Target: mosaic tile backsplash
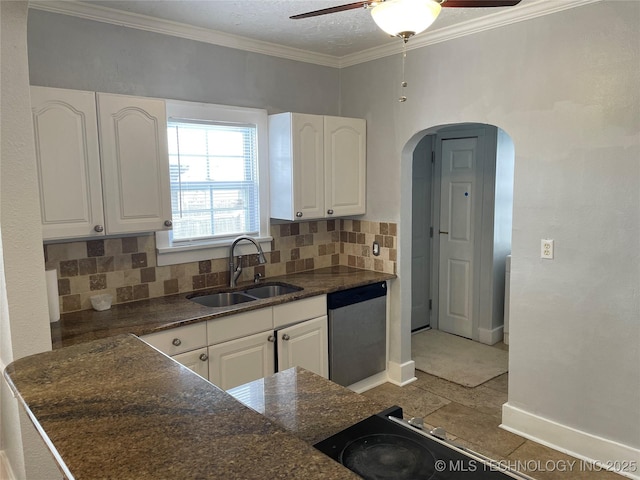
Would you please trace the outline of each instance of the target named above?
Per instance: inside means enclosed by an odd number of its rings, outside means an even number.
[[[156,266],[155,235],[146,235],[43,245],[46,269],[57,269],[60,307],[62,313],[91,309],[90,296],[106,293],[113,295],[113,305],[179,293],[184,293],[206,289],[221,288],[229,284],[228,260],[224,258],[167,266]],[[276,276],[336,265],[345,265],[387,273],[396,273],[397,250],[397,224],[391,223],[338,219],[271,225],[272,244],[270,252],[266,253],[267,264],[258,265],[257,255],[243,255],[243,272],[238,282],[251,281],[258,272],[264,280]],[[375,240],[380,246],[380,256],[372,256],[372,246]]]

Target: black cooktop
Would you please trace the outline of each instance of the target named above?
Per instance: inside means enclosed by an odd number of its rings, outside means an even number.
[[[522,478],[499,470],[497,464],[487,463],[480,458],[464,452],[428,434],[426,435],[409,425],[397,423],[387,417],[402,418],[402,408],[393,407],[370,417],[314,445],[319,450],[367,480],[442,480],[453,479],[476,480],[501,480]]]

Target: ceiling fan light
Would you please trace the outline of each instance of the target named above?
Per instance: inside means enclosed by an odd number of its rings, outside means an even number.
[[[440,4],[434,0],[386,0],[376,5],[371,11],[372,18],[381,29],[390,35],[395,36],[400,36],[405,40],[411,36],[420,33],[425,30],[435,21],[441,10]]]

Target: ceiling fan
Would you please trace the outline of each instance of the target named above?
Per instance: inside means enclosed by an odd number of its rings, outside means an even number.
[[[423,31],[430,26],[440,13],[442,7],[455,8],[500,7],[516,6],[522,0],[365,0],[290,16],[291,19],[302,19],[360,8],[371,9],[372,18],[381,29],[392,36],[398,36],[406,43],[410,37]]]

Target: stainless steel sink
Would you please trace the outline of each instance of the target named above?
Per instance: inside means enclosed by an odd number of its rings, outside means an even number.
[[[217,293],[205,295],[189,297],[189,300],[204,306],[211,307],[224,307],[231,306],[248,302],[255,301],[257,297],[252,297],[243,293],[237,292],[223,292],[221,293]]]
[[[241,291],[223,292],[202,295],[194,294],[187,296],[187,299],[204,306],[215,308],[232,306],[244,303],[278,296],[303,290],[303,288],[292,285],[280,283],[273,283],[258,285]]]
[[[284,284],[266,284],[254,287],[245,290],[244,292],[248,295],[261,299],[268,298],[295,292],[303,290],[303,288],[292,285]]]

